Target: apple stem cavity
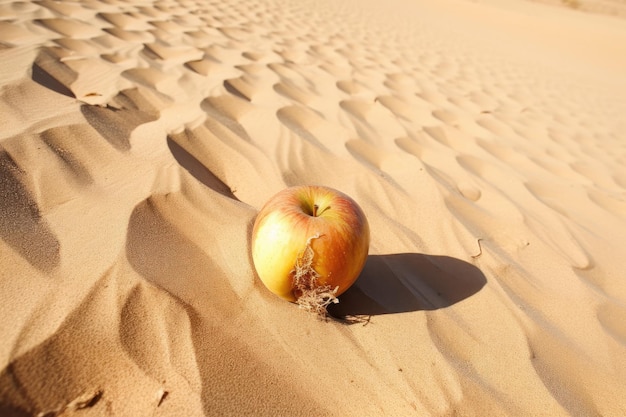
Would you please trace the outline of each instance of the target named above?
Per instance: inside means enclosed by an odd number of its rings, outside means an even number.
[[[323,318],[327,318],[327,306],[333,303],[340,302],[336,296],[339,287],[332,288],[330,285],[319,285],[318,280],[320,276],[318,272],[313,268],[313,259],[315,254],[311,246],[312,240],[319,238],[324,235],[316,234],[308,238],[304,249],[299,255],[292,271],[294,292],[297,298],[296,303],[303,309],[309,312],[312,312]],[[314,205],[314,216],[318,206]]]
[[[326,206],[322,211],[318,213],[319,207],[318,203],[313,205],[312,215],[313,217],[317,217],[324,213],[326,210],[330,209],[330,206]]]

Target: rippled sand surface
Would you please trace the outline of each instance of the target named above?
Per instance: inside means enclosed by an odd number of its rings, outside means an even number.
[[[626,415],[626,48],[624,1],[539,2],[479,0],[253,1],[45,1],[0,3],[0,416],[114,415],[119,416],[618,416]],[[330,312],[341,320],[323,321],[270,294],[256,277],[249,252],[251,227],[258,210],[276,191],[298,184],[320,184],[339,189],[357,200],[369,219],[372,239],[368,261],[359,279]]]

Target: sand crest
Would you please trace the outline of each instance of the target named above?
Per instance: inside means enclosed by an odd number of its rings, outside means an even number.
[[[0,416],[118,415],[123,416],[567,416],[626,416],[626,212],[626,4],[618,0],[564,2],[508,0],[378,1],[97,1],[0,2],[0,388]],[[321,184],[339,189],[357,200],[369,218],[372,240],[366,267],[354,286],[329,311],[340,320],[323,321],[270,294],[255,275],[249,251],[251,227],[259,208],[278,190],[298,184]]]

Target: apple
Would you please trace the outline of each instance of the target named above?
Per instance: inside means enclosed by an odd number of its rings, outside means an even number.
[[[331,188],[320,186],[295,186],[280,191],[265,204],[257,216],[253,228],[251,244],[253,262],[259,278],[271,292],[288,301],[297,302],[306,295],[325,299],[334,297],[333,302],[355,282],[363,268],[368,254],[370,234],[368,222],[363,211],[353,199],[341,192]]]

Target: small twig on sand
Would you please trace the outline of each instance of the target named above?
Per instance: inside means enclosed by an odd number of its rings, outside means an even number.
[[[477,242],[479,249],[479,253],[476,255],[471,255],[471,257],[475,259],[481,256],[483,252],[482,247],[480,241],[481,243],[482,238],[478,238],[477,241]]]
[[[158,393],[157,398],[158,396],[158,402],[157,407],[160,407],[163,402],[169,394],[169,392],[161,388]]]

